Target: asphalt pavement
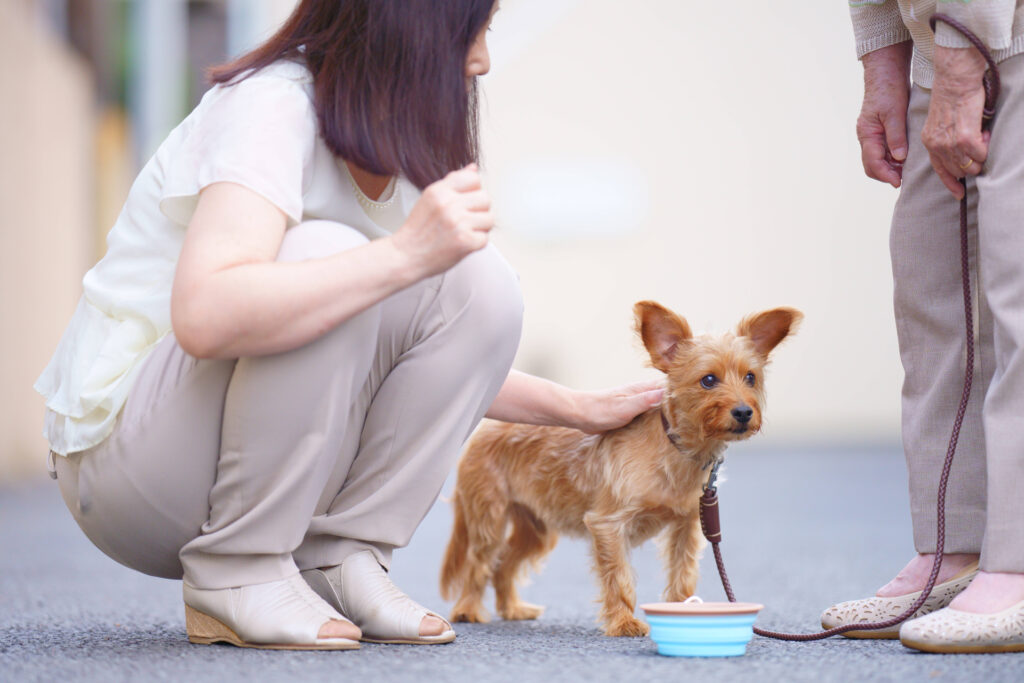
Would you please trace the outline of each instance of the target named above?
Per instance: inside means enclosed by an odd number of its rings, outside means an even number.
[[[723,660],[661,657],[648,638],[608,638],[599,633],[595,588],[584,541],[563,538],[543,569],[522,592],[524,600],[548,606],[538,621],[456,625],[457,641],[441,646],[370,645],[348,652],[288,652],[190,645],[185,638],[180,582],[151,578],[119,566],[88,543],[64,507],[54,481],[40,480],[0,487],[0,681],[357,681],[361,682],[414,681],[761,681],[1024,681],[1024,654],[978,655],[930,655],[906,649],[897,641],[858,641],[838,638],[808,643],[788,643],[754,637],[745,656]],[[785,452],[760,450],[755,441],[731,449],[720,494],[724,540],[722,546],[734,589],[741,600],[766,604],[756,624],[774,630],[815,631],[820,611],[834,602],[870,595],[905,563],[912,551],[903,460],[897,447],[803,449]],[[451,523],[451,512],[443,497],[431,511],[411,545],[394,556],[393,581],[420,602],[446,614],[451,605],[439,599],[437,573]],[[657,601],[665,582],[655,548],[649,543],[633,552],[640,601]],[[724,600],[710,552],[704,557],[698,594],[706,600]]]

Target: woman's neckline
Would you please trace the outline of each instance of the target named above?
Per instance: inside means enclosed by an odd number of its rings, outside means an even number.
[[[396,180],[395,176],[388,177],[383,186],[378,185],[382,176],[377,176],[358,169],[354,174],[349,162],[342,160],[343,165],[355,192],[361,203],[365,201],[371,204],[383,205],[389,203],[393,199]],[[357,175],[361,176],[358,180]]]

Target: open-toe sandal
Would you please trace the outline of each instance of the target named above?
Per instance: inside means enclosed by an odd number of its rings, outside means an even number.
[[[449,643],[457,637],[450,624],[436,613],[416,603],[394,585],[371,551],[367,550],[350,555],[341,564],[334,567],[302,571],[302,576],[317,594],[361,628],[363,641],[379,643],[429,644]],[[445,630],[437,635],[419,635],[420,624],[425,616],[435,617],[445,623]]]
[[[220,589],[199,589],[187,583],[183,584],[187,633],[189,641],[197,644],[228,643],[236,646],[269,649],[335,650],[358,649],[358,640],[337,637],[319,638],[319,630],[330,620],[348,621],[313,592],[300,575],[296,574],[288,578],[267,583]]]

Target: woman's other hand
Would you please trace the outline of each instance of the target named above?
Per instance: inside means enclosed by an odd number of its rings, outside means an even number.
[[[908,41],[867,53],[863,57],[865,91],[861,111],[856,124],[857,136],[861,146],[863,168],[868,177],[899,187],[902,179],[902,166],[908,152],[907,135],[907,114],[909,98],[909,73],[912,44]]]
[[[419,278],[428,277],[446,271],[467,255],[486,246],[489,232],[494,226],[490,196],[482,187],[479,171],[475,163],[450,173],[442,179],[428,186],[412,209],[405,223],[391,238],[396,248],[404,255]]]
[[[928,115],[922,131],[922,140],[929,153],[932,165],[942,182],[958,200],[963,196],[963,188],[958,179],[967,175],[978,175],[987,156],[990,134],[981,130],[985,95],[982,79],[987,63],[975,48],[948,48],[936,46],[934,55],[935,73]]]
[[[486,417],[508,422],[567,427],[594,434],[624,426],[640,414],[658,405],[664,396],[664,380],[653,380],[626,385],[607,390],[587,392],[573,390],[548,380],[512,370],[488,411]]]

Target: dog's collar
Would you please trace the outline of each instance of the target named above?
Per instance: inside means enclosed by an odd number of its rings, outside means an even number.
[[[683,443],[682,439],[677,432],[675,432],[667,418],[663,408],[659,408],[659,413],[664,432],[669,440],[673,445],[681,454],[686,455],[690,452]],[[709,480],[712,487],[717,474],[717,470],[725,459],[720,455],[713,457],[700,468],[706,471],[709,467],[713,467]]]
[[[659,408],[659,412],[663,428],[668,440],[682,453],[686,452],[680,436],[672,428],[664,412],[664,408]]]

